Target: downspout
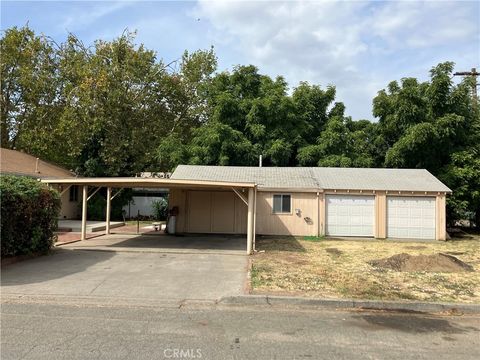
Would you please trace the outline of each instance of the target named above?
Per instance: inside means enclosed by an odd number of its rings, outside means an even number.
[[[257,202],[257,186],[255,183],[254,194],[254,205],[253,224],[253,251],[255,254],[256,248],[256,220],[257,210],[256,212],[257,206],[256,208]]]
[[[320,231],[320,207],[319,196],[319,192],[318,190],[316,194],[317,196],[317,237],[320,237],[321,232]]]

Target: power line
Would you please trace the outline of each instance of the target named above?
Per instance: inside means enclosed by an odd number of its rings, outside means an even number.
[[[473,99],[474,105],[473,103],[475,110],[477,107],[478,102],[477,95],[477,86],[478,86],[477,82],[477,78],[480,74],[480,73],[476,71],[476,68],[472,68],[471,71],[457,72],[456,72],[452,75],[457,76],[467,77],[469,76],[473,77],[474,82],[473,85],[473,91],[472,93]]]

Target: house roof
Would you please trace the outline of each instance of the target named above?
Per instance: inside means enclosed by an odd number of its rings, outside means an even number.
[[[230,189],[234,187],[237,188],[254,188],[256,184],[252,182],[237,182],[207,180],[187,179],[142,178],[138,177],[109,177],[105,178],[99,177],[81,177],[77,178],[66,178],[44,179],[41,182],[51,184],[76,185],[83,185],[99,187],[130,188],[158,188],[162,189],[179,188],[197,188],[202,189],[221,188]]]
[[[179,165],[172,175],[170,179],[195,180],[255,182],[259,189],[328,190],[371,190],[408,191],[451,192],[451,190],[425,169],[398,169],[376,168],[342,168],[320,167],[250,167]]]
[[[28,176],[39,178],[60,178],[75,177],[74,173],[68,170],[53,164],[38,159],[38,168],[37,165],[37,158],[31,155],[19,151],[1,148],[0,153],[0,173],[5,174],[10,174]]]

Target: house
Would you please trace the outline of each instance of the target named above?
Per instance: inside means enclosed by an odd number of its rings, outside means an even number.
[[[446,228],[445,201],[451,190],[426,170],[422,169],[295,167],[252,167],[179,165],[170,178],[174,180],[183,180],[254,183],[256,191],[254,210],[255,216],[255,234],[274,235],[324,236],[421,239],[446,240]],[[195,233],[222,233],[243,234],[247,232],[247,211],[242,194],[231,190],[174,189],[170,189],[169,206],[177,206],[179,211],[176,227],[178,232]]]
[[[87,204],[89,197],[103,187],[107,188],[106,233],[110,233],[111,200],[124,188],[169,189],[169,208],[175,215],[175,228],[176,233],[233,234],[246,234],[246,253],[251,254],[255,247],[255,234],[266,235],[326,236],[380,238],[392,238],[446,240],[446,196],[452,191],[427,171],[422,169],[392,169],[304,167],[259,167],[201,166],[179,165],[170,178],[111,177],[107,178],[63,178],[41,180],[53,186],[82,186],[82,240],[86,239]]]
[[[4,148],[1,148],[0,159],[0,174],[10,174],[20,176],[26,176],[34,178],[46,180],[64,178],[75,178],[76,176],[73,172],[30,155],[23,152]],[[63,219],[71,219],[78,218],[80,210],[79,205],[81,201],[81,194],[79,194],[79,187],[75,185],[68,186],[58,185],[57,188],[61,194],[62,204],[59,217]]]

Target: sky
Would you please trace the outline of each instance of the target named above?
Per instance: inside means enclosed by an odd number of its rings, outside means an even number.
[[[158,58],[168,62],[179,58],[184,50],[208,49],[213,46],[218,57],[218,71],[231,70],[236,65],[256,65],[262,73],[275,77],[279,75],[284,76],[293,90],[301,80],[322,86],[335,85],[337,89],[337,101],[343,101],[347,108],[346,113],[356,119],[375,120],[372,114],[372,100],[378,91],[386,87],[390,81],[412,76],[427,81],[431,67],[443,61],[455,61],[457,71],[467,71],[474,67],[480,68],[480,2],[473,1],[228,1],[7,1],[1,0],[1,30],[28,24],[34,31],[53,37],[57,42],[65,40],[70,31],[89,45],[97,39],[110,40],[121,35],[125,29],[137,31],[136,42],[156,51]]]

